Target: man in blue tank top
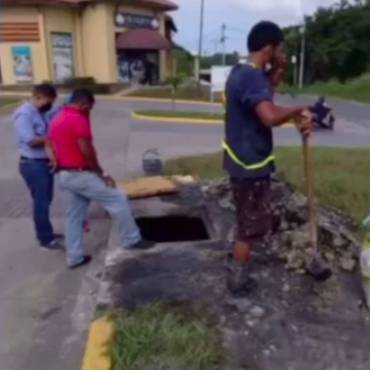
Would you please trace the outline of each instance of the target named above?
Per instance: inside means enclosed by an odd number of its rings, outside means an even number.
[[[287,60],[284,48],[284,35],[280,28],[272,22],[263,21],[255,25],[249,34],[247,43],[250,55],[248,64],[243,65],[239,64],[234,67],[227,82],[225,95],[226,115],[225,140],[223,144],[224,152],[224,168],[230,176],[237,212],[238,229],[233,248],[233,252],[228,265],[228,286],[231,292],[236,295],[245,295],[257,284],[248,273],[248,268],[253,248],[258,241],[272,230],[272,213],[270,207],[270,178],[275,169],[275,158],[273,154],[273,141],[272,128],[279,126],[293,119],[299,122],[299,128],[304,135],[309,135],[311,131],[311,118],[306,107],[298,107],[288,108],[279,106],[273,103],[274,82],[269,80],[268,73],[269,69],[280,68]]]

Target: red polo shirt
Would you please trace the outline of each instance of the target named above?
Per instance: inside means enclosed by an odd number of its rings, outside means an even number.
[[[92,133],[89,118],[76,108],[70,107],[65,107],[55,118],[51,123],[49,131],[49,137],[53,145],[59,168],[64,169],[88,169],[89,165],[81,151],[78,143],[79,139],[88,139],[92,140]]]

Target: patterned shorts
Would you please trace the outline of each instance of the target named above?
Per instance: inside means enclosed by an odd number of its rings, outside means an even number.
[[[237,225],[237,241],[250,242],[260,238],[272,231],[273,221],[273,216],[271,210],[271,200],[270,185],[271,181],[269,177],[265,178],[255,179],[231,178],[232,191],[236,207]]]

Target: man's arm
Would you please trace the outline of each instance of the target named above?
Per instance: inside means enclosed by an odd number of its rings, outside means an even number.
[[[296,107],[288,108],[277,106],[273,102],[269,101],[264,101],[256,106],[256,112],[263,124],[269,127],[273,127],[280,126],[284,124],[293,119],[299,118],[306,109],[306,107]]]
[[[27,143],[32,148],[42,148],[46,147],[47,139],[46,137],[36,137]]]
[[[91,139],[84,138],[80,138],[78,142],[81,151],[89,165],[90,168],[100,176],[107,186],[112,187],[116,187],[116,184],[113,178],[109,176],[105,175],[103,170],[99,163],[95,149]]]
[[[103,171],[99,163],[95,149],[91,139],[85,138],[81,138],[78,140],[78,144],[80,148],[80,149],[91,169],[93,171],[100,175],[103,175]]]
[[[41,148],[45,147],[46,142],[48,138],[41,136],[37,136],[34,131],[31,123],[32,121],[30,116],[26,114],[22,114],[16,118],[15,123],[15,127],[18,134],[21,139],[28,145],[32,148]]]
[[[55,172],[56,171],[58,166],[55,151],[51,141],[48,139],[46,142],[45,146],[45,150],[49,160],[51,172]]]

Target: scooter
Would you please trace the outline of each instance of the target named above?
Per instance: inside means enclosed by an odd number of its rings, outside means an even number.
[[[333,110],[326,102],[325,97],[320,97],[314,105],[310,107],[310,110],[313,115],[313,121],[316,129],[324,129],[333,131],[335,126],[336,119],[334,115]]]

